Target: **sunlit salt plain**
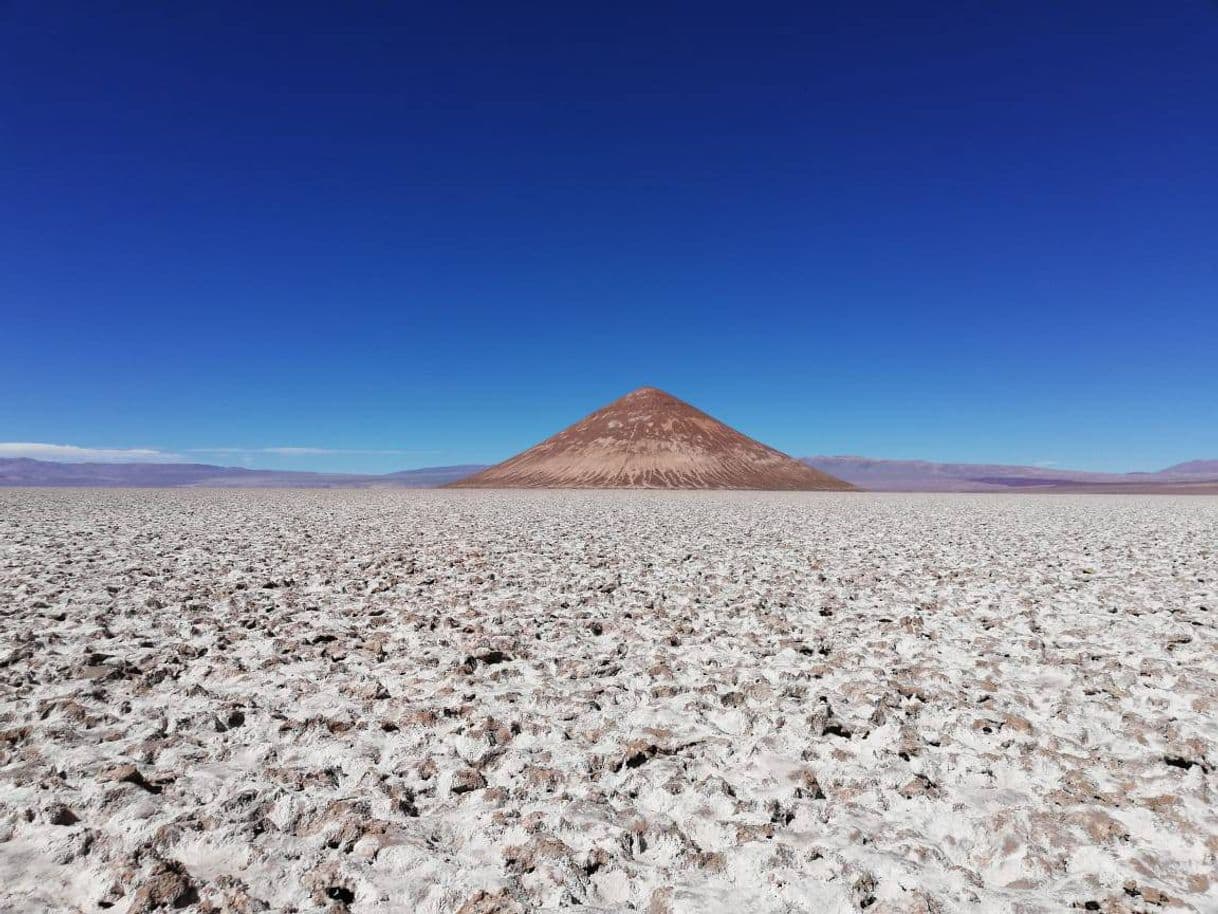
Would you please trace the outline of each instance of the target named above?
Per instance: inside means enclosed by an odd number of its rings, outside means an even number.
[[[11,490],[0,492],[0,911],[398,911],[491,914],[576,906],[587,912],[1010,912],[1218,910],[1218,499],[1160,497],[590,492]]]

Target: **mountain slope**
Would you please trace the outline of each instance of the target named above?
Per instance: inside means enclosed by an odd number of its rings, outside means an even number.
[[[508,460],[453,485],[468,488],[636,488],[663,489],[846,490],[854,487],[739,433],[692,406],[656,388],[643,387],[594,412],[568,428]]]
[[[1218,481],[1218,460],[1195,460],[1174,465],[1159,471],[1154,475],[1167,477],[1190,478],[1206,478]]]
[[[484,463],[474,465],[461,465],[430,467],[394,472],[378,478],[411,488],[422,488],[441,487],[468,477],[489,468]]]

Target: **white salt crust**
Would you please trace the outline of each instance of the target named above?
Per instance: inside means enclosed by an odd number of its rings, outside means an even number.
[[[396,911],[501,914],[565,907],[604,912],[1019,912],[1218,911],[1218,597],[1218,498],[1165,497],[446,491],[0,490],[0,911]]]

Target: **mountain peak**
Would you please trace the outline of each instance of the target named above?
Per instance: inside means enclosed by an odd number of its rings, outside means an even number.
[[[744,435],[676,397],[653,387],[641,387],[597,410],[557,434],[506,461],[456,484],[461,487],[496,488],[611,488],[841,490],[853,487]]]
[[[610,404],[607,408],[620,404],[630,403],[635,404],[646,402],[657,403],[684,404],[680,399],[658,388],[650,386],[642,386],[631,391]]]

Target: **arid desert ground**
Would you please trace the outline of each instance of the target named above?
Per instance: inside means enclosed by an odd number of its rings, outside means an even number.
[[[1218,911],[1218,499],[1175,497],[446,491],[12,490],[0,492],[0,911],[322,911],[500,914],[564,907],[608,913]]]

